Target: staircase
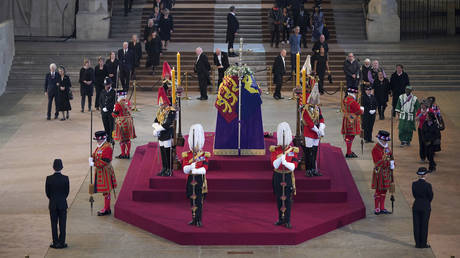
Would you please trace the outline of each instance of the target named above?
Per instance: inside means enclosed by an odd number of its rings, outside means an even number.
[[[361,42],[366,40],[365,24],[363,11],[362,6],[362,0],[330,0],[330,5],[332,9],[333,18],[335,22],[336,40],[341,43],[357,42]]]
[[[143,33],[143,24],[145,27],[146,21],[145,17],[147,17],[152,13],[153,9],[153,4],[147,3],[147,0],[143,0],[135,1],[131,11],[128,16],[124,16],[124,0],[114,0],[113,5],[112,15],[111,22],[110,37],[114,39],[118,39],[121,41],[130,41],[132,34],[138,34],[138,39],[141,40]],[[148,14],[143,13],[148,9]],[[139,28],[142,26],[141,31]],[[143,22],[145,18],[145,24]]]

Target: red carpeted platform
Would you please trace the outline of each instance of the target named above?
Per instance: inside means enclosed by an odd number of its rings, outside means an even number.
[[[211,156],[207,177],[209,192],[203,208],[203,228],[186,225],[191,219],[190,206],[185,194],[186,175],[181,171],[175,171],[173,177],[159,177],[155,175],[161,168],[157,143],[151,143],[137,148],[115,205],[115,217],[157,235],[177,243],[187,245],[291,245],[300,243],[365,217],[365,207],[340,149],[327,144],[321,144],[320,166],[323,177],[308,178],[304,176],[304,172],[299,170],[295,172],[296,180],[297,194],[294,198],[293,211],[291,217],[292,230],[272,225],[277,219],[276,203],[272,190],[272,169],[269,160],[268,146],[275,144],[275,138],[266,139],[267,155],[243,157],[227,156]],[[215,133],[206,133],[206,143],[204,149],[211,152]],[[183,151],[180,147],[178,154]]]

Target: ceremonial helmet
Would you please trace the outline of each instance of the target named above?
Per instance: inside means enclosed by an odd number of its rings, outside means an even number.
[[[315,82],[315,83],[307,99],[307,104],[315,105],[319,105],[320,103],[320,95],[318,86],[318,82]]]
[[[168,105],[169,106],[171,104],[169,99],[166,94],[165,89],[163,87],[159,87],[158,91],[157,104],[160,106],[164,105]]]
[[[204,130],[201,124],[195,124],[190,127],[190,129],[188,139],[189,149],[192,151],[197,151],[202,150],[205,141]]]
[[[163,65],[162,78],[165,80],[171,80],[172,75],[171,73],[171,69],[167,61],[164,61]]]
[[[277,145],[283,145],[284,143],[284,146],[290,145],[290,144],[292,141],[292,133],[289,125],[287,122],[283,122],[277,125]],[[283,137],[284,135],[284,139]]]
[[[385,141],[390,141],[391,137],[390,139],[390,133],[384,130],[379,130],[379,131],[376,137],[380,140]]]
[[[311,56],[309,55],[308,54],[305,62],[302,68],[302,70],[306,70],[306,75],[310,75],[312,70],[311,63]]]
[[[350,86],[352,87],[348,87],[347,91],[348,93],[352,93],[353,94],[358,93],[358,88],[355,86]]]
[[[94,135],[93,141],[94,140],[98,141],[101,140],[105,140],[107,137],[107,133],[104,131],[96,131]]]

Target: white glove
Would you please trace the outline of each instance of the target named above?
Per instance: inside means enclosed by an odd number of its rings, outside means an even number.
[[[154,130],[158,131],[162,131],[166,129],[164,128],[158,123],[153,123],[152,126],[154,129]]]
[[[196,162],[194,162],[189,166],[192,166],[192,169],[195,169],[196,167]]]
[[[390,169],[393,170],[395,169],[395,165],[394,160],[391,160],[390,163]]]
[[[369,113],[372,115],[376,113],[376,110],[369,110]]]
[[[108,111],[106,107],[104,107],[103,110],[103,112],[107,112]]]
[[[94,162],[92,157],[89,157],[88,162],[89,160],[89,166],[92,167],[94,166]]]
[[[282,162],[282,160],[284,156],[283,154],[282,156],[278,158],[273,161],[273,167],[276,169],[278,169]]]
[[[283,161],[283,164],[285,167],[291,171],[294,171],[295,167],[295,164],[290,162],[285,161],[284,163]]]
[[[160,132],[156,130],[153,130],[153,136],[158,137],[160,134]]]
[[[312,130],[317,133],[318,137],[322,136],[321,135],[321,133],[320,130],[316,127],[318,126],[314,126],[313,128],[312,126]]]
[[[206,174],[206,169],[203,167],[197,169],[196,168],[192,169],[192,174],[195,175],[202,175]]]
[[[324,137],[325,135],[325,131],[326,125],[324,123],[320,123],[319,128],[320,134],[321,132],[321,137]]]
[[[364,112],[364,107],[362,106],[360,106],[361,111]]]
[[[192,165],[187,165],[183,167],[183,172],[186,174],[190,174],[190,173],[192,170]]]

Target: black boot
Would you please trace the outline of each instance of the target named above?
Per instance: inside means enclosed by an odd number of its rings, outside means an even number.
[[[172,158],[171,152],[171,148],[164,148],[165,156],[166,156],[165,160],[166,164],[166,170],[164,174],[164,176],[172,176],[171,162]]]
[[[317,169],[317,158],[318,146],[313,146],[311,151],[312,153],[311,163],[312,171],[312,175],[315,176],[322,176],[322,175]]]
[[[166,159],[165,148],[161,146],[160,147],[160,151],[162,164],[162,168],[160,172],[156,175],[159,176],[165,176],[165,173],[167,169],[166,163]]]

